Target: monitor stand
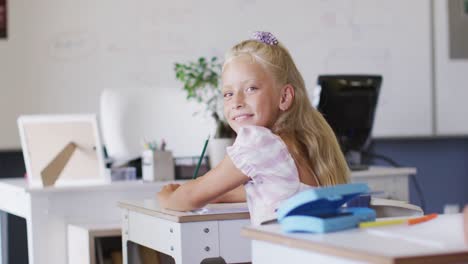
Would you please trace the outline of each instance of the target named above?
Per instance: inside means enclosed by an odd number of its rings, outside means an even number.
[[[353,171],[359,171],[368,170],[369,168],[369,166],[368,165],[360,164],[350,164],[348,165],[350,170]]]
[[[365,164],[362,164],[362,157],[361,152],[353,150],[351,150],[347,152],[345,156],[346,160],[351,171],[357,171],[368,170],[369,168],[369,166]]]

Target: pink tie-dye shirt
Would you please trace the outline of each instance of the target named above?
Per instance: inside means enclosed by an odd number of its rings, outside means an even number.
[[[244,185],[247,196],[247,202],[249,209],[252,224],[257,225],[276,218],[275,211],[281,202],[302,190],[309,187],[300,181],[296,165],[283,140],[268,129],[264,127],[254,126],[247,126],[240,128],[235,142],[232,146],[227,148],[227,152],[236,167],[251,179]]]

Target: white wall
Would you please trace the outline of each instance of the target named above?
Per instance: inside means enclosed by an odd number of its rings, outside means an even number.
[[[174,78],[173,63],[191,60],[201,56],[222,56],[225,50],[236,42],[248,37],[254,29],[272,30],[290,50],[304,76],[307,86],[313,90],[318,73],[372,73],[384,75],[384,83],[376,121],[375,135],[380,137],[397,136],[432,136],[430,53],[429,1],[384,0],[320,1],[299,0],[274,2],[265,0],[219,1],[213,0],[198,1],[182,0],[165,1],[143,0],[137,3],[123,0],[81,0],[53,0],[33,1],[17,0],[9,2],[9,39],[0,41],[0,149],[20,147],[15,120],[19,114],[97,112],[100,92],[105,88],[135,89],[146,88],[155,90],[154,104],[160,107],[154,112],[150,130],[155,138],[165,138],[176,156],[198,154],[208,133],[213,131],[212,120],[191,116],[196,107],[186,102],[181,86]]]

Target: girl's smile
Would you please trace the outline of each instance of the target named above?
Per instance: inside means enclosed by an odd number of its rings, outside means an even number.
[[[234,121],[241,122],[254,116],[252,115],[254,114],[238,114],[240,115],[236,115],[232,118]]]

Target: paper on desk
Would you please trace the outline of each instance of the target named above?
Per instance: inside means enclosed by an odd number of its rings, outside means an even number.
[[[242,213],[249,212],[248,208],[246,203],[220,203],[218,204],[209,204],[204,207],[199,209],[194,210],[190,211],[197,214],[216,214],[237,213]]]
[[[399,240],[403,240],[412,243],[436,249],[452,248],[463,243],[461,219],[460,214],[457,215],[440,215],[435,219],[416,225],[401,225],[377,228],[370,228],[364,231],[368,233],[368,234],[382,237],[393,238]]]

